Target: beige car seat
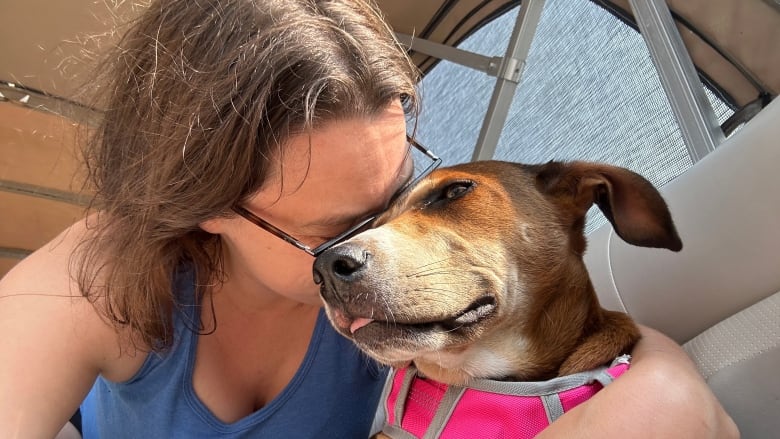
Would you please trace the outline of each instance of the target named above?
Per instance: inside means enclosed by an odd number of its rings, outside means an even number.
[[[780,99],[776,99],[714,151],[662,189],[684,244],[680,253],[631,246],[619,239],[608,225],[592,232],[585,260],[604,307],[628,312],[639,322],[663,331],[684,346],[724,406],[738,424],[743,438],[761,438],[780,437]]]

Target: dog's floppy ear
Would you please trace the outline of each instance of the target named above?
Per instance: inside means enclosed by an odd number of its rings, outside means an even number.
[[[559,162],[550,162],[537,168],[536,183],[539,190],[564,208],[570,210],[577,220],[581,221],[593,203],[597,204],[622,239],[630,244],[647,247],[665,248],[675,251],[682,250],[682,244],[665,201],[652,184],[641,176],[627,169],[603,164],[584,162],[563,163]]]

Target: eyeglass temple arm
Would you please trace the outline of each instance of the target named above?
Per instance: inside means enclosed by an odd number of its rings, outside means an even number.
[[[299,249],[313,255],[313,250],[308,246],[290,237],[286,232],[258,217],[248,210],[241,206],[233,206],[232,210],[243,217],[249,220],[257,226],[273,233],[273,234]]]

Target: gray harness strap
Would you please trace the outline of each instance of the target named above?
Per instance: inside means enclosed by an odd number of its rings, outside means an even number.
[[[434,439],[439,438],[453,413],[460,399],[466,390],[466,387],[452,386],[448,386],[447,390],[441,402],[435,413],[434,417],[425,434],[423,439]]]
[[[549,423],[551,423],[557,419],[564,414],[563,406],[559,395],[557,393],[553,394],[540,396]]]

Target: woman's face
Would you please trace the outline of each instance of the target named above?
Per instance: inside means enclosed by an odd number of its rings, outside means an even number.
[[[314,247],[335,236],[367,215],[382,209],[401,186],[411,177],[412,169],[407,154],[405,116],[400,103],[393,103],[376,117],[334,121],[308,134],[294,135],[284,146],[284,155],[271,165],[272,173],[258,193],[243,206],[248,210],[306,244]],[[226,288],[241,289],[244,293],[277,295],[308,303],[320,303],[317,287],[312,280],[313,257],[239,216],[211,221],[205,229],[222,235],[225,249]]]

